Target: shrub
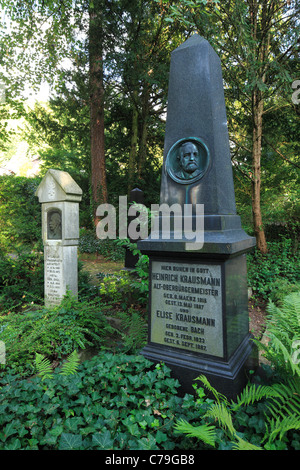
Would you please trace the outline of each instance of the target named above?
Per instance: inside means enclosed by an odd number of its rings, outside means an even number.
[[[0,176],[0,248],[9,251],[13,245],[13,250],[23,245],[31,246],[37,242],[41,242],[41,211],[40,204],[35,194],[37,188],[41,178],[31,178],[12,176]]]
[[[97,273],[100,280],[100,295],[104,297],[107,301],[120,302],[123,307],[129,306],[134,302],[144,305],[148,302],[149,286],[149,260],[148,256],[144,255],[137,249],[137,245],[125,240],[119,240],[115,243],[119,245],[126,246],[131,249],[134,255],[138,254],[139,258],[135,268],[129,271],[122,270],[119,272],[114,274],[106,275],[102,273]]]
[[[103,256],[108,259],[115,261],[124,260],[124,248],[118,244],[115,240],[107,239],[101,240],[97,238],[95,231],[89,230],[82,228],[81,230],[80,228],[79,248],[80,253],[96,253]]]
[[[266,336],[270,337],[267,345],[256,342],[259,348],[263,350],[265,356],[273,365],[277,372],[284,376],[288,377],[297,373],[300,377],[300,369],[298,365],[300,358],[298,358],[300,347],[300,291],[291,294],[283,298],[277,307],[271,300],[267,306],[268,315],[266,329]]]
[[[282,238],[280,242],[268,242],[269,253],[263,255],[257,250],[247,255],[248,263],[248,281],[254,292],[254,295],[262,298],[265,300],[271,300],[276,301],[288,293],[299,290],[300,282],[299,255],[295,253],[293,243],[291,239]]]
[[[0,340],[6,344],[6,364],[23,375],[29,375],[33,373],[32,365],[36,352],[45,355],[52,360],[60,359],[69,354],[75,349],[90,347],[101,347],[105,333],[109,327],[99,305],[95,302],[78,302],[68,293],[59,306],[49,309],[42,307],[32,310],[28,309],[19,313],[3,314],[0,318]]]
[[[7,255],[0,251],[0,309],[5,310],[12,309],[19,305],[34,302],[40,303],[44,293],[44,271],[43,254],[39,252],[18,251],[13,256]]]

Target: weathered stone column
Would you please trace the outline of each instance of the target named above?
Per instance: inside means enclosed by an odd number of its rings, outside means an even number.
[[[82,197],[82,190],[67,172],[50,169],[46,174],[36,191],[36,195],[42,205],[42,233],[44,248],[44,284],[45,306],[59,305],[68,289],[77,297],[78,291],[78,263],[77,254],[79,235],[79,203]]]

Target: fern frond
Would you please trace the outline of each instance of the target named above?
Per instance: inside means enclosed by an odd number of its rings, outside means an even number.
[[[238,440],[238,442],[234,443],[233,446],[233,450],[240,450],[238,451],[245,450],[264,450],[260,447],[255,445],[248,442],[244,440],[238,436],[236,436]]]
[[[37,371],[37,375],[41,377],[42,380],[53,377],[53,369],[49,360],[50,359],[45,358],[42,354],[36,353],[35,362],[35,366]]]
[[[276,391],[277,395],[273,397],[270,401],[268,406],[268,410],[276,420],[278,416],[285,417],[294,414],[300,416],[300,383],[299,379],[291,379],[285,384],[284,383],[278,384],[274,384],[272,388]]]
[[[214,447],[215,445],[216,437],[215,426],[205,424],[198,426],[194,426],[190,424],[184,419],[180,419],[174,426],[175,431],[181,433],[185,434],[189,437],[195,437],[199,439],[205,443]]]
[[[282,340],[277,337],[278,336],[272,335],[271,338],[272,344],[276,352],[280,352],[282,355],[286,365],[286,368],[288,364],[290,368],[293,375],[298,375],[296,376],[300,377],[300,368],[297,363],[293,360],[293,352],[287,349]],[[292,346],[293,341],[294,340],[290,340],[289,342]],[[282,335],[284,337],[283,332]],[[288,341],[288,337],[287,340]]]
[[[286,383],[275,384],[271,387],[276,391],[276,396],[272,397],[269,401],[267,408],[269,416],[266,416],[266,431],[263,441],[273,442],[279,434],[280,440],[289,430],[293,429],[297,430],[300,429],[300,382],[299,377],[289,379]]]
[[[72,375],[72,374],[76,373],[80,363],[79,355],[75,349],[68,357],[66,361],[62,364],[60,374],[64,376]]]
[[[291,430],[300,430],[300,419],[299,415],[292,414],[294,415],[285,416],[283,419],[278,418],[276,419],[269,419],[268,421],[267,430],[264,437],[264,440],[268,439],[268,442],[272,442],[276,439],[279,433],[279,439],[281,440],[286,433]]]
[[[254,385],[247,385],[238,397],[237,402],[233,404],[233,411],[235,411],[242,406],[252,404],[257,401],[259,401],[265,398],[276,397],[280,396],[278,391],[273,387],[269,386],[264,386],[260,385],[258,386]]]
[[[207,417],[213,418],[216,422],[217,420],[221,426],[225,429],[227,428],[231,435],[234,436],[236,435],[236,431],[233,424],[231,414],[226,405],[227,404],[221,403],[215,403],[217,404],[212,404],[209,409],[205,415]]]
[[[213,395],[218,403],[223,402],[227,404],[228,402],[226,397],[219,392],[211,385],[209,381],[205,375],[201,375],[195,379],[201,381],[206,389]]]
[[[133,311],[131,312],[127,312],[121,317],[122,321],[122,326],[125,331],[123,334],[124,345],[125,349],[129,350],[132,348],[134,349],[139,348],[145,343],[147,338],[148,328],[147,324],[144,319],[137,311]]]
[[[294,316],[299,317],[300,313],[300,292],[294,292],[290,294],[283,298],[282,303],[282,308],[283,310],[287,310],[290,314]],[[298,326],[299,328],[299,323]]]

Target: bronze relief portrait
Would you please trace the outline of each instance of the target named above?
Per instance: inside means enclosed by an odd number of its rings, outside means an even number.
[[[175,181],[182,184],[190,184],[195,182],[202,178],[208,169],[209,163],[209,151],[207,147],[201,139],[193,137],[185,139],[182,139],[176,142],[171,148],[168,153],[166,161],[166,170],[170,177]]]

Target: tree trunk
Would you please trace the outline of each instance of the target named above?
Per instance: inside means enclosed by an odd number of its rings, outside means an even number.
[[[261,162],[263,122],[263,111],[264,101],[263,94],[257,84],[252,91],[252,118],[253,122],[252,145],[252,167],[253,171],[252,180],[252,209],[254,230],[256,239],[257,247],[261,253],[267,253],[268,250],[262,221],[261,206]],[[263,85],[265,82],[265,60],[267,56],[269,44],[268,24],[267,11],[268,10],[266,2],[263,3],[259,31],[259,13],[260,1],[253,1],[250,5],[250,15],[252,26],[252,52],[254,58],[257,53],[260,66],[256,72],[256,79],[261,80]]]
[[[92,192],[93,214],[96,223],[96,219],[95,212],[99,204],[107,202],[107,186],[106,181],[105,158],[104,121],[104,96],[103,77],[102,44],[101,11],[96,8],[90,12],[89,40],[90,78],[90,131],[91,153],[91,180]]]
[[[137,147],[138,139],[138,111],[136,105],[138,94],[135,90],[134,95],[133,109],[132,120],[132,129],[131,144],[129,156],[128,167],[128,196],[130,195],[130,191],[133,189],[136,164]]]
[[[149,108],[149,88],[148,84],[145,84],[142,99],[142,109],[141,126],[141,130],[139,142],[138,167],[138,179],[141,179],[147,155],[147,145],[149,118],[150,109]]]
[[[261,178],[261,145],[262,139],[263,117],[263,101],[261,93],[258,89],[255,89],[252,94],[252,103],[253,125],[253,135],[252,158],[252,166],[253,170],[252,181],[252,208],[254,229],[257,243],[257,247],[262,253],[266,253],[268,250],[264,231],[262,221],[260,198]]]

